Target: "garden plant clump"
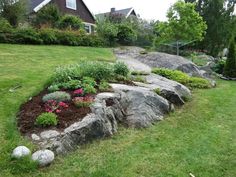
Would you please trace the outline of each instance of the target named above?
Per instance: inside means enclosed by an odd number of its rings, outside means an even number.
[[[120,78],[123,80],[128,80],[129,71],[126,65],[120,62],[113,64],[102,62],[83,62],[79,64],[62,67],[57,68],[51,80],[51,85],[44,90],[39,94],[23,105],[19,114],[20,118],[18,122],[20,129],[22,133],[30,133],[39,132],[44,129],[51,128],[60,130],[65,128],[76,122],[81,121],[87,114],[91,113],[90,106],[94,101],[96,94],[100,92],[108,92],[112,91],[109,82],[119,82]]]
[[[210,82],[207,80],[203,78],[195,77],[191,77],[188,75],[180,71],[167,69],[163,68],[156,68],[152,70],[152,72],[161,76],[168,78],[168,79],[176,81],[193,89],[196,88],[210,88],[211,86]]]

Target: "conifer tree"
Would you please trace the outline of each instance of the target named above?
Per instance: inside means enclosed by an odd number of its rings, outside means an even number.
[[[235,42],[233,39],[230,43],[229,52],[226,63],[224,70],[224,76],[234,78],[236,78],[236,55]]]

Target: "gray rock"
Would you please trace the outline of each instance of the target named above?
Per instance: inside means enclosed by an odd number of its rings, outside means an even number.
[[[40,166],[43,166],[41,167],[49,165],[53,162],[54,158],[54,152],[53,152],[49,150],[39,150],[32,154],[32,160],[38,162]]]
[[[184,104],[186,99],[191,97],[191,93],[189,89],[183,85],[177,82],[170,80],[158,75],[154,74],[149,74],[151,75],[145,76],[145,78],[147,83],[140,83],[136,82],[137,85],[148,88],[151,90],[159,89],[160,91],[160,95],[165,98],[172,103],[176,105],[182,105]]]
[[[123,109],[124,110],[126,115],[123,121],[128,127],[139,128],[144,128],[149,126],[153,124],[154,122],[159,121],[163,119],[164,114],[169,113],[171,109],[171,107],[168,101],[162,97],[153,92],[149,89],[144,87],[130,86],[119,84],[111,84],[112,88],[117,92],[121,92],[125,95],[126,99],[126,102],[121,102],[120,104]]]
[[[172,55],[164,53],[156,52],[150,52],[144,55],[139,53],[144,50],[142,48],[134,47],[127,47],[123,50],[122,50],[118,48],[113,51],[116,55],[118,59],[121,58],[132,58],[132,60],[137,60],[143,64],[144,64],[152,68],[157,67],[162,68],[166,68],[174,70],[179,70],[186,73],[191,76],[194,76],[203,77],[197,65],[196,65],[192,62],[180,56]]]
[[[33,141],[40,141],[40,137],[38,135],[34,134],[32,134],[31,137]]]
[[[45,131],[41,133],[40,134],[41,138],[45,140],[45,139],[49,139],[54,138],[60,135],[60,133],[58,131],[54,130],[48,130],[46,131]]]
[[[27,147],[23,146],[19,146],[15,148],[12,153],[12,157],[15,158],[19,159],[20,158],[27,156],[31,154],[31,152]]]
[[[107,119],[104,119],[92,113],[88,115],[80,122],[75,123],[69,127],[65,129],[65,135],[61,138],[60,142],[57,141],[55,146],[55,142],[53,145],[56,149],[54,149],[56,152],[61,154],[66,153],[78,147],[78,145],[81,145],[91,141],[95,139],[103,138],[104,137],[111,136],[114,132],[116,128],[112,127],[112,123]]]

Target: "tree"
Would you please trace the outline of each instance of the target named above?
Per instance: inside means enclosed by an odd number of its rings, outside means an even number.
[[[195,5],[191,3],[186,3],[182,1],[179,1],[173,5],[168,11],[167,15],[168,21],[166,22],[161,22],[156,25],[155,29],[158,36],[156,39],[156,44],[159,45],[163,43],[173,42],[177,42],[177,49],[178,47],[178,43],[185,42],[193,41],[200,41],[204,39],[205,30],[207,29],[207,26],[203,20],[203,19],[195,10]]]
[[[63,29],[78,30],[82,28],[83,26],[82,20],[78,17],[71,15],[65,15],[63,16],[62,16],[59,22],[59,28]]]
[[[13,0],[0,0],[0,15],[8,21],[12,26],[17,27],[20,21],[23,20],[26,15],[27,11],[27,10],[26,6],[27,2],[26,0],[17,0],[19,1]]]
[[[185,0],[185,2],[193,2],[197,4],[197,8],[196,9],[200,14],[206,22],[208,29],[207,28],[205,39],[201,42],[199,43],[197,47],[203,49],[207,49],[208,53],[214,56],[217,56],[219,52],[223,50],[223,48],[227,47],[228,44],[233,34],[236,30],[236,25],[234,21],[235,16],[233,12],[235,8],[236,0]]]
[[[235,42],[233,38],[230,43],[229,52],[226,63],[224,70],[224,76],[234,78],[236,78],[236,57]]]
[[[37,13],[35,18],[33,22],[35,26],[40,27],[46,25],[48,27],[56,27],[56,26],[59,21],[61,16],[59,10],[57,6],[52,4],[50,4],[44,7],[38,12]]]

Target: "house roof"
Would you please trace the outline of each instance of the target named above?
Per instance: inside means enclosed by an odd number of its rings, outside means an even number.
[[[37,12],[46,5],[52,1],[53,0],[31,0],[29,1],[30,3],[30,12]],[[84,4],[85,7],[88,11],[94,20],[95,20],[95,18],[93,14],[88,7],[84,2],[83,0],[80,1]]]
[[[95,15],[97,18],[104,18],[105,16],[110,14],[111,13],[115,14],[119,14],[123,15],[127,18],[132,12],[133,11],[135,10],[132,8],[125,8],[127,9],[116,10],[113,12],[109,11],[111,12],[102,13]]]

